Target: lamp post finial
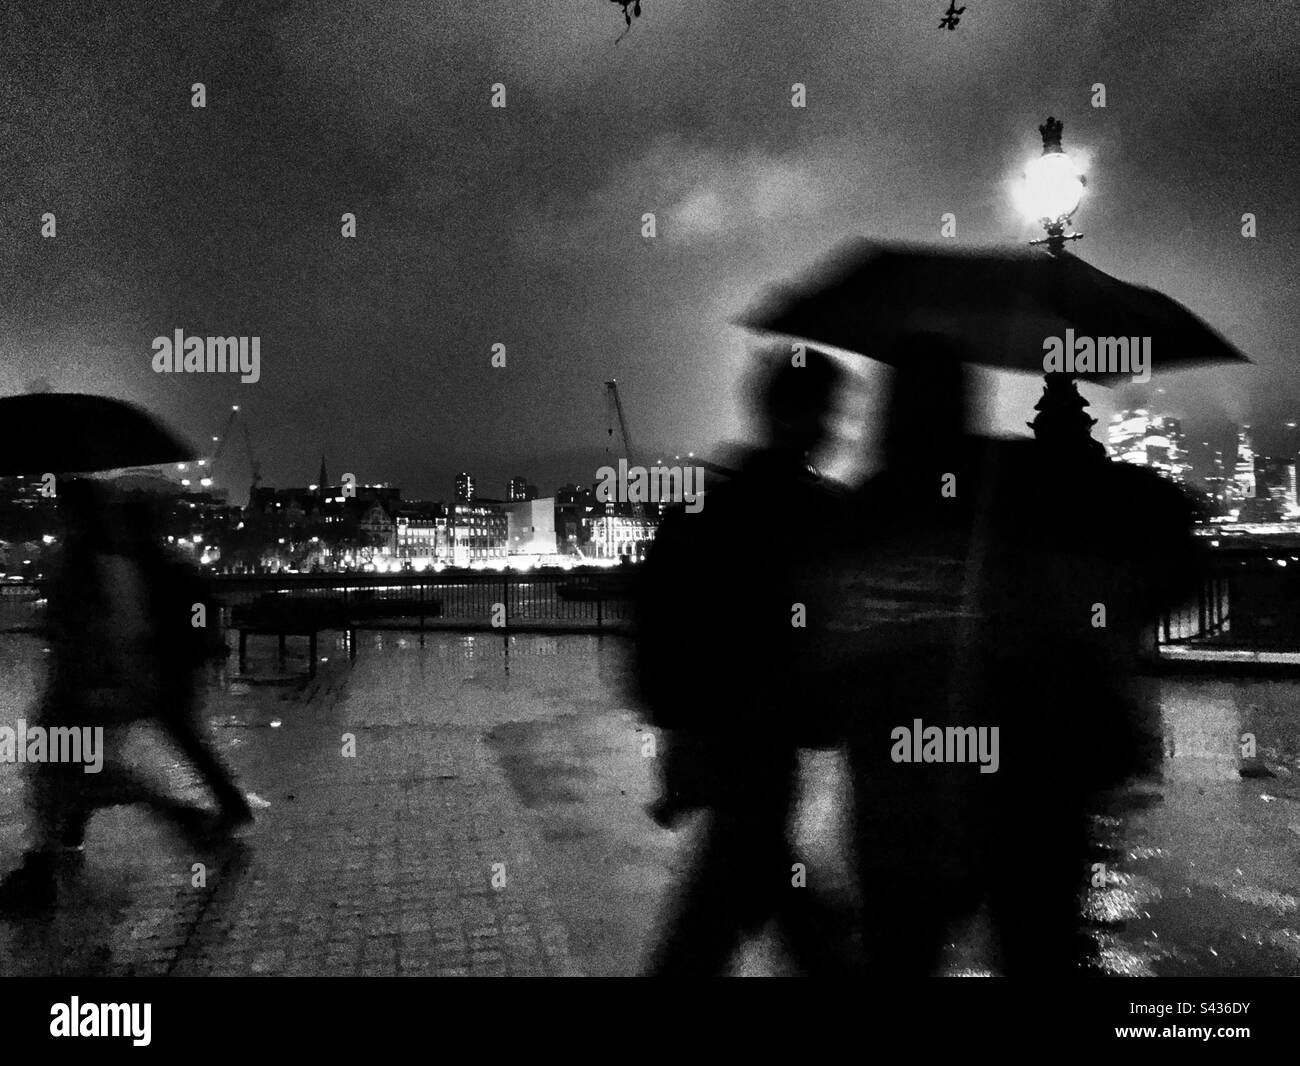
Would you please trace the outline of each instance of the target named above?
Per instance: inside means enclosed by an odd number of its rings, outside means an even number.
[[[1043,143],[1043,154],[1059,153],[1063,152],[1062,141],[1063,123],[1050,115],[1044,124],[1038,127]]]

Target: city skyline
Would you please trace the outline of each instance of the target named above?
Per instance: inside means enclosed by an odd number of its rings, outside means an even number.
[[[1007,188],[1036,147],[1043,114],[1058,113],[1089,177],[1075,253],[1116,276],[1163,289],[1204,316],[1257,362],[1257,367],[1176,374],[1164,380],[1192,432],[1199,419],[1271,422],[1300,406],[1292,353],[1299,323],[1288,259],[1300,222],[1284,211],[1297,151],[1294,124],[1273,108],[1273,87],[1286,77],[1294,32],[1276,4],[1166,12],[1061,3],[997,5],[936,41],[916,37],[901,2],[868,13],[848,1],[746,17],[744,35],[722,9],[657,4],[616,49],[601,4],[569,5],[533,23],[508,2],[478,4],[473,14],[400,3],[374,19],[360,5],[236,4],[150,4],[106,15],[72,5],[48,22],[36,3],[8,5],[24,31],[3,40],[12,140],[28,150],[4,161],[7,306],[0,310],[0,393],[46,382],[60,391],[99,391],[140,402],[201,442],[230,402],[248,405],[268,482],[290,483],[297,450],[343,456],[360,477],[376,471],[426,493],[471,463],[492,480],[512,476],[530,456],[546,483],[601,463],[606,427],[600,383],[619,377],[634,438],[651,450],[677,439],[701,451],[748,433],[738,389],[751,343],[730,321],[769,283],[792,275],[850,233],[938,243],[942,216],[953,214],[958,244],[1014,246],[1038,234],[1016,215]],[[175,333],[260,339],[260,376],[154,373],[150,341]],[[1028,376],[1002,379],[990,406],[994,428],[1014,429],[1030,412],[1041,383]],[[741,52],[724,70],[709,64],[722,41]],[[1183,77],[1186,54],[1205,60],[1200,77]],[[1088,391],[1104,425],[1111,396]],[[791,107],[792,84],[806,86],[806,107]],[[1256,216],[1258,236],[1242,236],[1242,214]],[[642,237],[644,213],[656,214],[657,236]],[[506,108],[490,106],[496,83],[507,89]],[[858,361],[868,383],[880,381],[879,366]],[[46,212],[57,217],[57,236],[41,235]],[[205,85],[205,107],[191,106],[193,84]]]

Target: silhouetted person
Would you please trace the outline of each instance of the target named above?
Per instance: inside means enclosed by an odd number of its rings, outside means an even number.
[[[79,763],[29,762],[27,791],[33,841],[19,868],[0,884],[0,905],[9,910],[42,909],[53,905],[59,866],[78,862],[90,818],[98,807],[144,802],[168,817],[189,837],[206,839],[252,819],[246,801],[198,731],[196,669],[204,657],[204,631],[191,627],[191,603],[201,599],[201,585],[191,567],[167,558],[146,505],[116,502],[105,487],[95,482],[68,480],[60,493],[64,524],[62,556],[48,598],[48,637],[51,646],[48,680],[31,720],[38,726],[103,729],[102,769],[89,775]],[[127,727],[142,720],[157,723],[193,762],[222,805],[216,818],[155,789],[129,767],[122,746]]]
[[[732,480],[706,491],[703,508],[695,515],[676,508],[665,518],[644,565],[638,606],[637,679],[651,722],[670,732],[661,764],[666,796],[657,814],[667,824],[689,809],[705,810],[702,838],[648,969],[655,975],[710,975],[724,973],[743,938],[776,917],[793,957],[808,970],[816,968],[824,934],[817,928],[809,888],[797,887],[787,828],[795,798],[799,747],[834,742],[808,668],[820,614],[812,574],[817,562],[815,539],[832,497],[809,463],[809,455],[828,437],[827,423],[842,374],[830,359],[811,350],[803,367],[784,355],[754,392],[766,440],[743,457]]]
[[[1199,563],[1191,532],[1195,507],[1176,485],[1147,470],[1116,462],[1076,445],[1042,439],[1005,446],[989,496],[994,502],[980,532],[982,559],[973,591],[980,622],[960,675],[972,718],[1001,726],[1001,769],[980,787],[974,881],[982,889],[1000,949],[1000,970],[1009,976],[1076,974],[1089,947],[1079,933],[1079,901],[1091,878],[1089,823],[1107,790],[1158,767],[1160,746],[1156,709],[1144,705],[1134,679],[1142,636],[1159,615],[1191,593]]]
[[[862,945],[869,970],[906,976],[932,973],[949,928],[962,907],[964,811],[958,798],[961,779],[979,768],[894,759],[897,728],[958,726],[963,716],[955,700],[958,653],[971,628],[967,584],[978,489],[988,457],[987,442],[966,435],[967,396],[961,355],[936,338],[918,337],[896,354],[881,446],[885,465],[857,492],[836,563],[843,591],[835,605],[831,654],[836,663],[854,802],[854,849],[862,915]]]
[[[850,629],[857,610],[861,652],[849,658],[843,695],[854,784],[857,864],[863,903],[863,937],[868,969],[904,975],[933,974],[953,928],[987,903],[1004,974],[1076,973],[1081,957],[1079,899],[1088,875],[1088,815],[1100,792],[1149,767],[1158,743],[1129,689],[1141,628],[1182,594],[1191,571],[1190,508],[1177,489],[1144,471],[1111,463],[1085,438],[1054,432],[1037,441],[984,441],[964,433],[966,402],[959,352],[923,336],[900,352],[885,434],[886,468],[859,493],[855,543],[844,559],[850,583],[864,590],[857,606],[846,603],[838,629]],[[935,727],[945,742],[939,760],[928,762],[917,734]],[[968,749],[980,730],[991,743],[996,728],[997,745],[983,762]]]
[[[193,565],[164,547],[161,525],[151,506],[146,501],[133,501],[122,507],[130,549],[138,568],[149,622],[147,654],[156,678],[156,691],[149,715],[189,760],[219,804],[219,814],[213,828],[221,832],[252,822],[252,814],[245,797],[214,750],[200,723],[202,680],[197,673],[220,644],[215,640],[218,630],[217,612],[208,588]],[[208,615],[203,626],[193,625],[195,604],[202,604]]]

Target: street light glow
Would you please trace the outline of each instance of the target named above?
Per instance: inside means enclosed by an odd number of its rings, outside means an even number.
[[[1034,159],[1026,166],[1024,180],[1017,188],[1017,205],[1028,221],[1045,223],[1066,220],[1077,210],[1083,194],[1084,182],[1070,157],[1063,152],[1050,152]]]

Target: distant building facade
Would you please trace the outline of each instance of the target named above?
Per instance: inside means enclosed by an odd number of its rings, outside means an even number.
[[[1257,498],[1267,497],[1281,516],[1294,516],[1300,510],[1297,506],[1297,465],[1295,459],[1256,456],[1255,467]]]
[[[592,523],[595,517],[604,513],[604,507],[597,502],[593,491],[573,484],[568,484],[558,489],[555,496],[555,516],[557,549],[560,553],[581,556],[589,552],[592,532]]]
[[[1230,500],[1237,502],[1255,498],[1257,494],[1256,490],[1255,455],[1251,438],[1249,425],[1244,425],[1237,430],[1237,452],[1233,478],[1230,482],[1228,492]]]
[[[1175,481],[1182,483],[1187,481],[1190,468],[1183,430],[1179,420],[1169,415],[1155,415],[1145,408],[1116,411],[1108,428],[1107,437],[1108,450],[1113,458],[1119,461],[1148,467]]]
[[[452,556],[447,508],[440,504],[425,503],[404,508],[394,516],[396,551],[396,556],[399,560],[421,566],[450,562]]]
[[[506,513],[496,504],[459,502],[451,508],[449,516],[449,532],[451,543],[451,564],[458,566],[468,566],[478,562],[506,561],[508,553],[508,519]]]
[[[538,496],[538,491],[536,486],[528,482],[521,476],[510,479],[507,489],[507,501],[512,503],[517,502],[536,500]]]
[[[618,559],[623,558],[642,559],[655,535],[657,527],[652,519],[627,514],[607,513],[595,516],[591,521],[590,549],[589,554],[599,559]]]
[[[508,552],[513,555],[554,555],[557,551],[556,510],[556,498],[534,499],[510,502],[505,505],[508,524]]]

